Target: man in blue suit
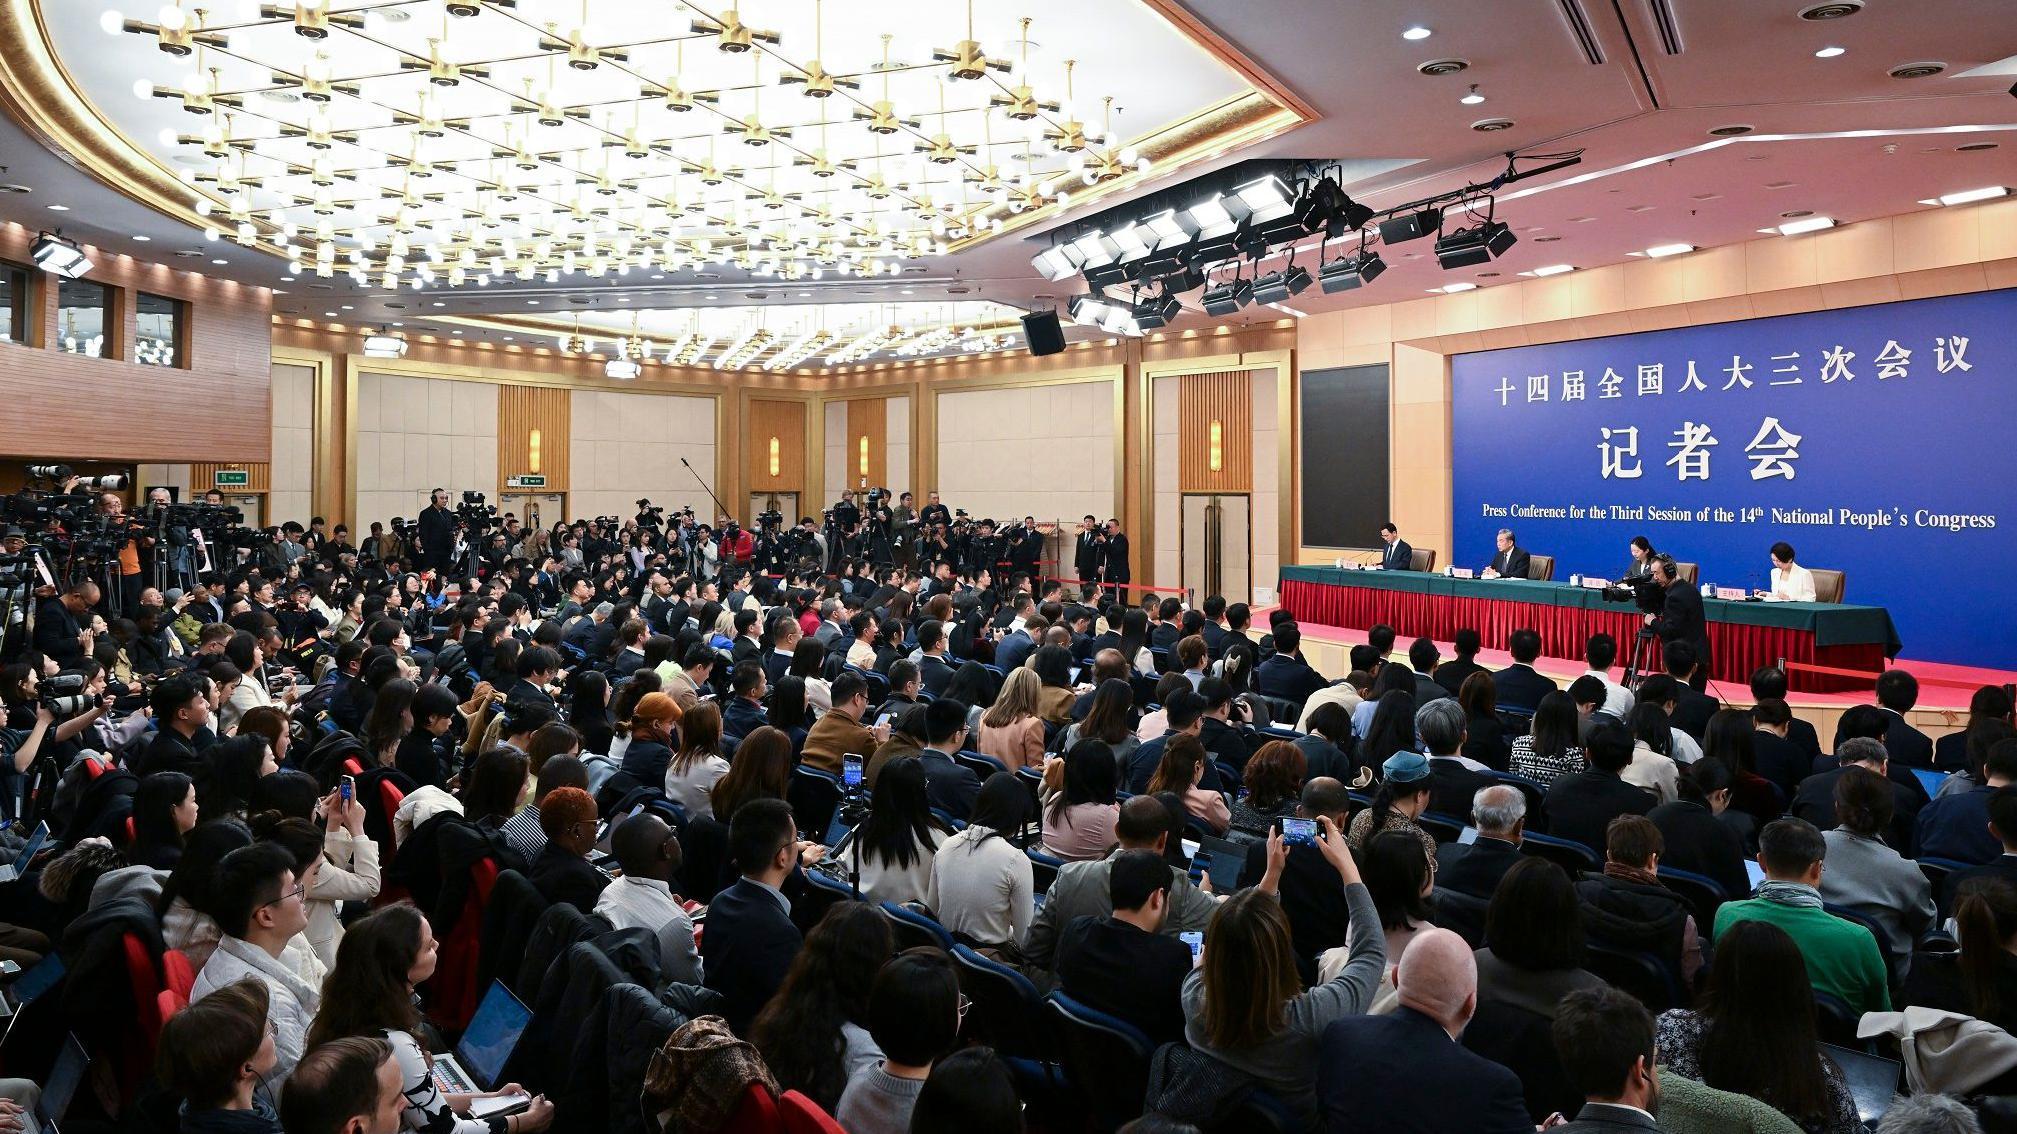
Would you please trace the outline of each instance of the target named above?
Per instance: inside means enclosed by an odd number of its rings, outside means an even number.
[[[1390,521],[1380,527],[1380,534],[1385,546],[1382,563],[1383,569],[1391,571],[1399,571],[1412,570],[1412,547],[1398,537],[1398,528]]]
[[[962,821],[968,818],[980,790],[980,781],[975,772],[954,760],[951,754],[959,751],[966,734],[967,706],[947,698],[941,698],[926,705],[925,718],[927,746],[922,749],[917,758],[925,771],[928,801],[932,807]]]
[[[1322,1035],[1317,1076],[1319,1103],[1327,1132],[1410,1131],[1420,1134],[1531,1134],[1535,1127],[1528,1115],[1518,1077],[1509,1069],[1463,1048],[1457,1040],[1477,1007],[1477,972],[1472,950],[1455,932],[1440,928],[1421,931],[1413,938],[1395,970],[1399,1005],[1393,1014],[1350,1016],[1333,1022]]]
[[[819,858],[818,848],[798,843],[792,808],[782,800],[758,799],[739,807],[730,821],[729,851],[743,872],[739,880],[716,895],[709,906],[705,932],[701,936],[704,984],[724,997],[722,1015],[738,1034],[746,1034],[749,1024],[780,987],[802,943],[802,935],[790,917],[791,901],[784,890],[794,879],[801,881],[800,864]]]

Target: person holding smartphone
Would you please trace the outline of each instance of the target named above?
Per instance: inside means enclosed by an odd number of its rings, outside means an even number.
[[[819,718],[806,735],[801,754],[802,763],[833,774],[842,773],[845,753],[871,753],[888,738],[891,725],[886,722],[877,722],[873,728],[864,726],[864,718],[869,711],[867,681],[859,674],[844,670],[831,683],[832,710]]]
[[[1075,917],[1059,935],[1054,964],[1060,991],[1083,1004],[1121,1018],[1141,1029],[1157,1045],[1182,1041],[1185,1022],[1181,997],[1183,985],[1195,965],[1193,950],[1184,940],[1163,933],[1173,876],[1165,859],[1152,850],[1123,850],[1112,856],[1109,880],[1114,909],[1107,918]]]

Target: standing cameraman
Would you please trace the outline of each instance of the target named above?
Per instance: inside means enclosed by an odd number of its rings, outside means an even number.
[[[449,507],[449,494],[445,489],[437,488],[431,493],[431,505],[422,511],[417,519],[418,535],[418,546],[415,550],[415,567],[421,570],[449,571],[453,565],[457,523],[457,517]]]
[[[132,532],[124,511],[125,501],[116,491],[104,491],[99,496],[99,509],[107,536],[117,545],[118,592],[107,597],[107,613],[113,616],[122,615],[136,608],[142,584],[142,572],[139,543]]]
[[[918,516],[913,504],[913,494],[907,491],[900,495],[898,505],[889,512],[889,530],[894,564],[910,568],[914,560],[915,545],[918,528]]]

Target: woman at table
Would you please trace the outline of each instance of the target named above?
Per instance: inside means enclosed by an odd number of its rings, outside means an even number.
[[[1770,577],[1771,585],[1768,597],[1783,600],[1810,602],[1818,601],[1812,573],[1795,562],[1795,552],[1790,544],[1780,540],[1771,546],[1770,553],[1773,564]]]
[[[1631,563],[1620,581],[1626,583],[1644,579],[1650,579],[1656,552],[1648,539],[1642,535],[1633,537],[1629,546]]]

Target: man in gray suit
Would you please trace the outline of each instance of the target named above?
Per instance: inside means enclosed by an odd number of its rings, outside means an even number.
[[[1124,850],[1146,849],[1162,855],[1171,836],[1170,812],[1154,796],[1138,795],[1122,804],[1115,831],[1120,845],[1105,858],[1067,864],[1052,883],[1030,929],[1024,956],[1033,968],[1051,969],[1060,933],[1078,916],[1105,918],[1113,913],[1110,883],[1113,856]],[[1216,898],[1197,889],[1186,872],[1172,866],[1173,884],[1167,899],[1168,913],[1161,932],[1168,935],[1203,930],[1216,906]]]

